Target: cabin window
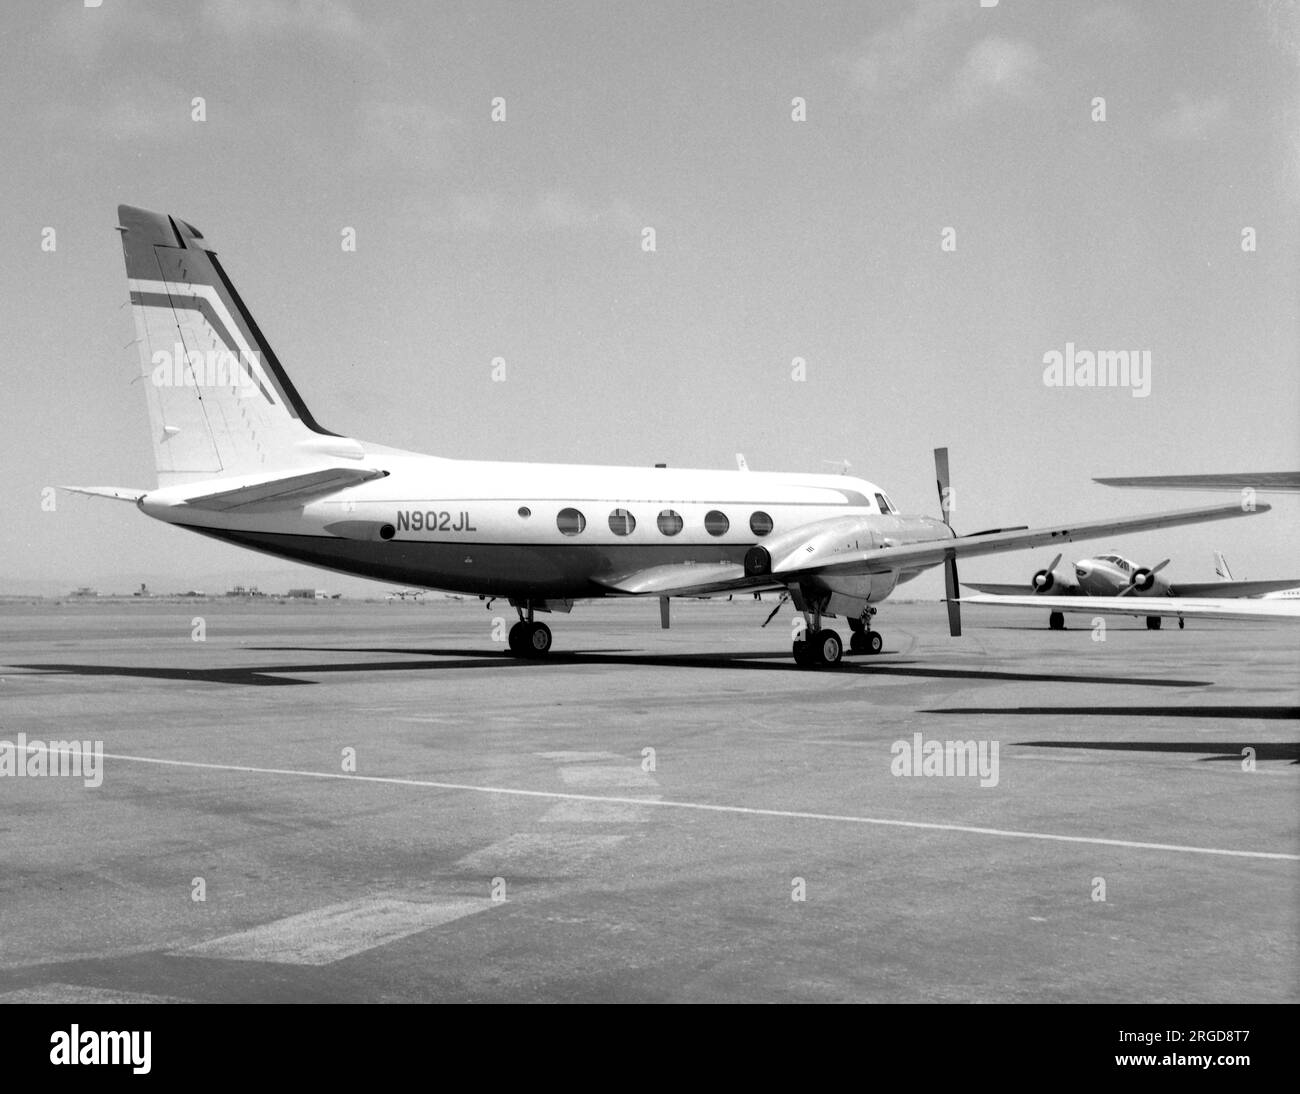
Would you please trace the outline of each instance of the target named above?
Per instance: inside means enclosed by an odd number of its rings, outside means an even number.
[[[611,512],[608,519],[611,531],[620,536],[630,535],[636,527],[636,520],[629,510],[618,508]]]
[[[527,518],[531,516],[531,510],[527,506],[523,506],[518,509],[518,516],[522,518]]]
[[[756,511],[751,515],[749,523],[750,529],[753,534],[760,537],[765,536],[771,532],[774,526],[773,521],[769,514],[761,511]]]
[[[664,536],[675,536],[683,530],[684,524],[683,518],[676,512],[670,509],[660,512],[657,518],[658,529]]]
[[[726,534],[729,529],[729,520],[725,514],[720,511],[714,510],[707,513],[704,520],[705,529],[710,535],[719,536]]]
[[[570,507],[562,509],[557,516],[557,526],[560,532],[567,536],[575,536],[584,531],[586,524],[585,516],[579,510]]]

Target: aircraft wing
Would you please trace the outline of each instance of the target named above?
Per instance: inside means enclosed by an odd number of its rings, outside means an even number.
[[[596,583],[613,592],[634,596],[667,596],[690,597],[705,596],[742,591],[757,592],[784,588],[783,583],[763,578],[747,577],[741,563],[684,563],[666,564],[624,574],[593,578]]]
[[[1300,622],[1300,600],[1244,600],[1228,598],[1114,597],[993,596],[981,595],[962,599],[962,606],[1021,607],[1066,612],[1125,615],[1139,617],[1157,616],[1185,618],[1291,620]]]
[[[986,533],[896,546],[838,552],[828,561],[803,561],[800,550],[792,552],[784,559],[773,560],[771,576],[785,580],[807,575],[887,572],[891,570],[919,570],[943,563],[947,558],[960,558],[1049,545],[1117,534],[1234,518],[1268,510],[1269,506],[1260,503],[1252,510],[1243,509],[1239,504],[1168,511],[1154,514],[1062,524],[1044,528]]]
[[[350,486],[385,476],[388,472],[372,468],[352,467],[339,467],[243,482],[240,486],[195,495],[185,499],[184,504],[194,508],[217,511],[225,511],[256,506],[272,508],[301,504],[307,499],[332,493]]]
[[[965,587],[977,590],[981,593],[1000,596],[1035,595],[1026,593],[1026,586],[1022,584],[1009,585],[1004,584],[961,582]]]
[[[1300,579],[1289,580],[1240,580],[1197,583],[1180,583],[1169,586],[1169,596],[1184,598],[1188,597],[1201,598],[1207,597],[1236,598],[1260,596],[1267,593],[1300,587]]]
[[[722,593],[782,588],[807,575],[856,573],[884,573],[892,570],[917,571],[942,563],[948,558],[1001,552],[1114,534],[1231,518],[1266,511],[1270,507],[1260,504],[1252,512],[1233,504],[1030,529],[1002,531],[897,546],[837,552],[828,561],[809,560],[805,548],[795,549],[772,561],[770,573],[747,575],[741,563],[673,563],[595,579],[596,583],[611,591],[632,596],[704,596]],[[1016,586],[1013,592],[1022,593],[1025,586]]]

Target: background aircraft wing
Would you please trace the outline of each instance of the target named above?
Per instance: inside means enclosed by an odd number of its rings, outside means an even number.
[[[1127,517],[1068,523],[1043,528],[986,533],[898,546],[837,552],[832,558],[805,562],[799,557],[803,552],[793,550],[782,560],[774,560],[770,576],[787,580],[806,575],[886,572],[890,570],[920,570],[942,563],[947,559],[996,553],[1139,531],[1234,518],[1269,510],[1269,506],[1260,504],[1250,511],[1237,504],[1230,504]]]
[[[1225,619],[1288,619],[1300,622],[1300,601],[1276,600],[1248,600],[1213,598],[1127,597],[1102,597],[1080,596],[1066,597],[1036,596],[1002,597],[981,595],[962,599],[962,606],[1022,607],[1055,611],[1098,614],[1115,614],[1142,617],[1150,616]]]
[[[1001,596],[1034,595],[1027,592],[1027,586],[1023,584],[1002,584],[984,583],[962,582],[965,587],[977,590],[981,593]]]
[[[1114,487],[1208,490],[1228,489],[1237,490],[1249,487],[1254,489],[1290,492],[1300,491],[1300,471],[1282,471],[1229,474],[1147,476],[1133,476],[1094,478],[1094,482]]]
[[[1196,583],[1180,583],[1169,586],[1169,595],[1176,597],[1192,597],[1203,598],[1208,597],[1231,598],[1252,597],[1293,588],[1300,587],[1300,578],[1289,580],[1243,580]]]

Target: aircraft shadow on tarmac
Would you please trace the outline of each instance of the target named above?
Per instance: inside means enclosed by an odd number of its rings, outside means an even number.
[[[48,675],[117,676],[252,686],[307,686],[317,681],[296,678],[299,674],[402,672],[488,668],[507,671],[512,668],[548,667],[561,672],[565,666],[626,666],[731,669],[851,676],[911,676],[928,679],[955,679],[1184,688],[1210,686],[1214,681],[1202,680],[1134,677],[1121,669],[1113,676],[931,667],[892,658],[887,654],[861,661],[845,661],[831,669],[811,670],[797,666],[788,656],[770,650],[700,654],[642,654],[614,649],[576,652],[550,652],[544,661],[521,659],[503,650],[288,647],[245,647],[269,652],[351,654],[401,654],[407,659],[396,661],[347,661],[198,668],[171,666],[124,666],[42,662],[7,666]]]
[[[1072,716],[1165,717],[1229,719],[1300,720],[1300,707],[1284,705],[1196,705],[1174,706],[1039,706],[939,708],[924,710],[918,713],[965,715],[991,715]]]
[[[1025,747],[1075,749],[1182,753],[1199,755],[1201,761],[1242,761],[1244,748],[1253,748],[1258,761],[1287,761],[1300,765],[1300,743],[1274,743],[1248,741],[1236,743],[1197,741],[1188,742],[1146,741],[1033,741],[1020,743]],[[1163,712],[1178,714],[1176,710]],[[1261,717],[1252,713],[1249,717]]]

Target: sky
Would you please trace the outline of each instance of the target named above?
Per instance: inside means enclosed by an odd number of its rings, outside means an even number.
[[[0,593],[61,593],[86,583],[107,591],[306,585],[373,595],[382,586],[287,564],[169,528],[120,503],[44,492],[61,483],[150,487],[156,483],[115,214],[118,202],[171,212],[203,231],[318,421],[339,434],[454,458],[729,468],[742,451],[753,470],[850,471],[884,486],[903,511],[937,514],[932,448],[950,447],[958,531],[1178,508],[1232,497],[1105,489],[1092,476],[1300,469],[1300,13],[1294,3],[894,0],[876,3],[346,3],[342,1],[24,3],[9,4],[0,54],[4,154],[0,156],[0,322],[6,338],[0,418]],[[1295,541],[1300,496],[1277,495],[1261,517],[1069,546],[1068,560],[1115,548],[1147,565],[1171,555],[1170,579],[1209,580],[1217,547],[1240,577],[1300,577]],[[1149,352],[1149,389],[1046,385],[1044,358],[1076,350]],[[1047,556],[1021,552],[964,563],[963,579],[1025,581]],[[938,572],[905,587],[911,595],[942,596]]]

